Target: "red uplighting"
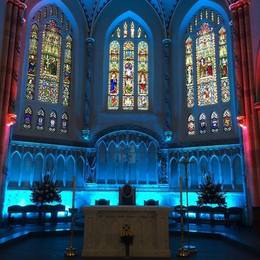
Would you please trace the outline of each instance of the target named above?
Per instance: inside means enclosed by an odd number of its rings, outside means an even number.
[[[17,115],[12,113],[8,113],[7,116],[7,120],[6,124],[7,126],[11,126],[15,124],[16,123]]]
[[[246,121],[245,116],[237,116],[237,120],[238,124],[241,128],[246,129],[247,128],[246,123]]]

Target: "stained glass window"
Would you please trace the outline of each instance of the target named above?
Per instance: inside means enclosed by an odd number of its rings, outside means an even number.
[[[53,111],[50,113],[49,120],[49,131],[54,132],[56,131],[57,119],[57,115],[55,111]]]
[[[37,112],[37,116],[36,129],[38,130],[42,130],[44,129],[45,117],[45,113],[43,109],[41,109]]]
[[[110,44],[110,49],[109,54],[110,58],[109,71],[109,79],[108,86],[109,84],[108,94],[109,92],[108,99],[108,108],[114,110],[118,109],[119,105],[119,72],[120,52],[120,45],[118,41],[112,41]]]
[[[63,117],[63,115],[57,115],[56,112],[49,118],[45,116],[46,107],[49,111],[53,105],[60,111],[64,110],[64,107],[69,107],[71,102],[72,82],[72,65],[73,32],[69,22],[65,17],[64,13],[56,7],[52,5],[48,5],[37,12],[33,19],[30,34],[28,50],[28,65],[26,73],[26,100],[25,104],[26,110],[29,106],[31,110],[31,115],[27,112],[26,117],[28,122],[32,114],[36,114],[36,123],[35,128],[38,130],[49,130],[53,132],[56,131],[58,134],[56,122],[53,127],[50,123],[50,118],[57,120],[57,117]],[[32,100],[39,101],[41,109],[37,111],[33,111],[34,103],[32,106]],[[25,128],[31,128],[30,124],[23,122]],[[68,120],[70,110],[66,108],[67,112],[67,120]],[[45,121],[47,121],[47,126],[45,129]]]
[[[211,132],[212,132],[214,133],[219,131],[219,121],[218,114],[214,111],[211,115]]]
[[[184,76],[184,80],[186,88],[186,98],[188,122],[187,129],[188,136],[194,135],[192,129],[196,122],[193,125],[193,120],[192,116],[198,114],[198,126],[200,134],[205,134],[206,132],[217,133],[221,132],[220,124],[222,111],[219,111],[220,107],[224,107],[225,111],[223,115],[223,120],[230,123],[230,125],[224,123],[223,132],[231,131],[231,115],[230,111],[231,103],[230,78],[229,65],[230,59],[228,53],[228,32],[225,20],[218,14],[214,11],[207,9],[201,9],[192,19],[187,29],[183,44],[184,48],[184,67],[185,71]],[[207,117],[209,120],[209,128],[207,131]]]
[[[29,129],[32,127],[32,122],[33,112],[31,108],[32,107],[27,107],[24,111],[24,122],[23,124],[24,128]]]
[[[226,31],[224,27],[222,27],[219,32],[219,57],[220,63],[219,68],[220,72],[221,88],[222,102],[228,102],[230,99],[230,90],[229,86],[228,69],[227,47],[227,44]]]
[[[133,21],[127,20],[117,27],[111,36],[111,40],[109,46],[109,60],[108,93],[108,110],[116,110],[120,109],[125,110],[149,110],[149,67],[148,63],[149,61],[148,54],[149,47],[146,40],[147,36],[140,26]]]
[[[223,114],[223,130],[226,132],[228,132],[232,130],[232,127],[231,114],[229,110],[225,110]]]
[[[52,103],[58,103],[59,88],[60,76],[61,49],[61,39],[60,30],[57,26],[55,21],[53,19],[50,23],[46,24],[43,33],[42,51],[41,66],[40,77],[39,90],[39,94],[38,98],[40,101]]]
[[[198,105],[201,106],[215,104],[218,102],[217,90],[216,77],[216,71],[215,48],[215,35],[212,28],[210,27],[208,23],[203,23],[199,31],[198,32],[198,36],[196,40],[196,51],[197,73]]]
[[[195,119],[193,115],[189,115],[188,120],[188,135],[195,135]]]
[[[67,133],[68,131],[68,122],[69,120],[68,115],[67,113],[63,113],[61,119],[61,126],[60,131],[63,133]]]
[[[138,109],[143,110],[147,110],[148,108],[148,45],[146,42],[142,41],[138,43]]]
[[[192,44],[192,40],[190,37],[186,40],[185,47],[185,53],[186,59],[185,57],[186,74],[186,78],[187,96],[187,106],[190,108],[194,106],[194,95],[193,76],[193,63]]]
[[[205,113],[201,113],[203,114],[200,114],[199,119],[199,125],[200,131],[199,129],[200,134],[205,134],[207,131],[207,119]]]
[[[63,90],[63,94],[62,101],[64,106],[68,106],[69,104],[70,92],[72,67],[72,40],[71,36],[67,36],[66,40],[64,60],[64,71]]]
[[[32,25],[30,40],[29,47],[28,67],[28,74],[26,90],[26,98],[29,100],[33,100],[35,95],[36,72],[37,57],[38,47],[38,38],[39,30],[37,25],[35,24]]]
[[[130,41],[124,43],[123,56],[123,109],[126,110],[132,110],[134,107],[134,68],[135,64],[134,59],[134,43]]]

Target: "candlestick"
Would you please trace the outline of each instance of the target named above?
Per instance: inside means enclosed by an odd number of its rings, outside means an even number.
[[[76,178],[77,177],[73,176],[72,181],[72,209],[76,208],[75,207],[75,197],[76,183]]]

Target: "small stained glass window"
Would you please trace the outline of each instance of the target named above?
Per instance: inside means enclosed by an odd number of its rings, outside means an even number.
[[[36,129],[39,130],[44,130],[45,117],[45,113],[43,109],[41,109],[37,112],[37,116]]]
[[[67,133],[68,131],[68,124],[69,118],[67,113],[63,113],[61,119],[61,126],[60,131],[63,133]]]
[[[188,120],[188,135],[195,135],[195,119],[193,115],[189,115]]]
[[[55,111],[53,111],[50,113],[49,120],[49,131],[54,132],[56,131],[57,119],[57,115]]]
[[[211,132],[215,133],[219,131],[219,121],[218,114],[215,112],[214,111],[211,115]]]
[[[24,122],[23,124],[24,128],[28,129],[32,128],[32,121],[33,113],[31,107],[27,107],[24,111]]]
[[[228,132],[232,130],[232,127],[231,114],[229,110],[225,110],[223,114],[223,128],[225,132]]]
[[[205,134],[207,131],[207,119],[205,113],[201,113],[203,114],[200,114],[199,119],[199,125],[200,131],[199,129],[200,134]]]

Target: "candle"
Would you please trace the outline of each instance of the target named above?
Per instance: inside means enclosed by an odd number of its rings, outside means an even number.
[[[75,194],[76,184],[76,180],[75,176],[73,176],[72,181],[72,209],[76,208],[75,207]]]

